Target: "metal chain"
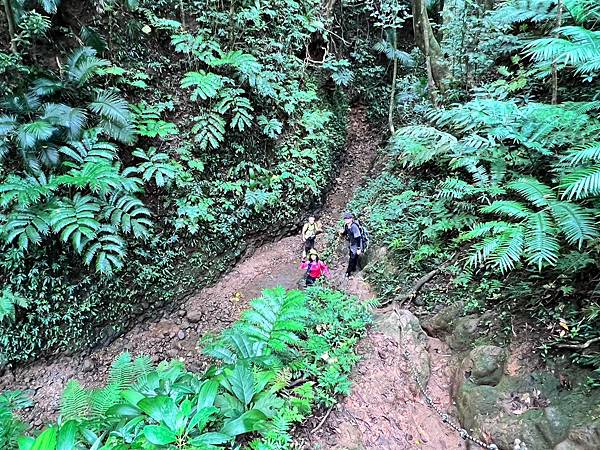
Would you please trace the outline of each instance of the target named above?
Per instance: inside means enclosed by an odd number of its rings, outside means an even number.
[[[412,356],[408,350],[404,348],[404,355],[409,365],[413,377],[421,393],[425,399],[427,405],[436,412],[444,423],[458,433],[463,440],[467,440],[472,442],[487,450],[498,450],[498,447],[494,444],[487,444],[471,435],[467,430],[451,422],[448,414],[443,411],[434,403],[432,398],[427,393],[426,389],[421,382],[416,368],[412,360]]]

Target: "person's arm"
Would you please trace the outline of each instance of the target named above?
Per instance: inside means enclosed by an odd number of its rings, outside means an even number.
[[[301,263],[299,268],[305,270],[308,268],[308,264],[304,258]]]
[[[332,277],[329,269],[326,263],[322,262],[321,263],[321,269],[323,274],[328,278]]]

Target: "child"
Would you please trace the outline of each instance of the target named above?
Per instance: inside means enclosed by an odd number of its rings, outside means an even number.
[[[308,253],[308,262],[303,258],[302,262],[300,265],[300,269],[306,270],[305,278],[307,287],[312,286],[321,276],[330,277],[330,273],[329,269],[325,263],[319,260],[319,255],[315,249],[311,249]]]
[[[302,237],[304,245],[303,255],[302,253],[303,258],[306,258],[307,252],[308,252],[315,247],[315,243],[316,235],[322,232],[320,223],[316,221],[314,216],[310,216],[307,223],[303,225],[302,232]]]

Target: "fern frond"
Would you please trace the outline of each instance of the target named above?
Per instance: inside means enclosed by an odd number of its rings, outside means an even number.
[[[110,61],[96,57],[96,50],[90,47],[82,47],[73,51],[67,62],[67,69],[66,74],[69,81],[74,83],[80,87],[82,86],[102,67],[110,66]]]
[[[223,142],[225,137],[225,125],[226,123],[222,116],[216,112],[211,112],[197,118],[192,130],[196,134],[195,139],[199,144],[201,149],[206,150],[209,146],[213,149],[219,148],[221,142]]]
[[[61,81],[44,78],[39,78],[34,81],[32,85],[31,90],[36,96],[42,97],[47,95],[51,95],[61,90],[65,87]]]
[[[201,71],[199,72],[188,72],[182,80],[180,86],[183,88],[195,87],[190,99],[195,101],[199,98],[203,100],[216,97],[218,92],[225,84],[229,79],[210,72]]]
[[[17,130],[17,138],[21,147],[24,149],[31,149],[42,142],[49,139],[57,129],[50,123],[44,120],[36,120],[36,121],[20,125]]]
[[[390,146],[393,152],[399,153],[401,158],[406,165],[411,166],[419,166],[433,160],[434,158],[452,151],[458,142],[457,138],[450,134],[441,131],[433,127],[421,126],[412,126],[399,129],[390,141]]]
[[[525,251],[527,263],[537,266],[540,272],[545,265],[555,265],[558,259],[560,246],[556,237],[556,230],[547,211],[540,211],[529,216],[525,224],[526,228],[525,235]]]
[[[94,262],[95,269],[99,272],[105,275],[111,275],[115,270],[123,268],[126,245],[125,241],[117,234],[115,229],[111,226],[103,225],[98,231],[95,239],[87,239],[84,245],[86,247],[84,255],[84,264],[90,265]]]
[[[8,175],[6,179],[0,185],[0,207],[6,207],[13,203],[22,208],[26,208],[37,203],[44,198],[49,196],[56,188],[56,185],[51,178],[49,181],[43,173],[36,176],[26,176],[25,178],[12,174]]]
[[[149,234],[149,228],[154,224],[150,219],[151,214],[150,210],[145,207],[142,201],[135,197],[130,195],[119,193],[114,193],[111,197],[108,203],[102,210],[102,214],[115,228],[120,230],[125,233],[132,233],[138,239],[146,238]]]
[[[42,118],[51,124],[57,126],[61,126],[67,129],[68,138],[73,140],[80,137],[87,120],[87,117],[85,111],[79,108],[73,108],[63,104],[48,103],[44,107]]]
[[[6,319],[10,321],[14,321],[16,313],[15,307],[17,306],[25,308],[29,306],[29,301],[25,298],[18,294],[13,293],[9,287],[5,287],[2,292],[2,295],[0,295],[0,322]],[[2,405],[0,401],[0,410],[2,409]]]
[[[569,150],[566,156],[561,160],[564,162],[572,166],[592,161],[596,161],[600,160],[600,142],[593,142],[582,146],[576,147]]]
[[[66,385],[62,395],[60,412],[61,417],[64,421],[83,418],[87,416],[89,412],[89,392],[82,387],[78,381],[70,380]]]
[[[538,207],[542,207],[548,205],[548,201],[556,197],[552,189],[543,183],[533,178],[521,178],[508,184],[508,188],[518,193],[527,200]]]
[[[5,136],[12,132],[16,128],[17,122],[17,117],[10,115],[0,115],[0,137]]]
[[[101,225],[96,218],[100,210],[100,206],[94,198],[88,195],[83,196],[77,194],[71,199],[63,199],[52,212],[50,216],[50,223],[55,233],[60,234],[60,239],[64,242],[71,240],[74,249],[80,254],[87,240],[94,239]]]
[[[527,219],[533,212],[523,204],[516,201],[502,200],[498,200],[488,205],[480,208],[480,212],[487,214],[496,214],[518,219]]]
[[[560,188],[565,190],[562,194],[562,198],[573,199],[581,199],[600,194],[600,164],[596,164],[589,167],[584,167],[578,168],[564,176],[561,181]]]
[[[104,90],[97,92],[94,101],[89,104],[88,107],[91,111],[105,119],[107,122],[116,124],[122,126],[132,125],[131,119],[131,115],[127,101],[120,97],[116,92],[109,90]]]
[[[557,34],[563,37],[550,37],[537,39],[526,46],[526,54],[530,56],[536,61],[542,64],[548,65],[554,63],[575,68],[577,73],[588,74],[592,75],[600,70],[600,31],[593,31],[577,26],[566,26],[556,30]]]
[[[594,215],[594,210],[588,209],[573,203],[566,201],[554,201],[550,203],[551,212],[560,230],[564,235],[569,243],[578,245],[580,249],[584,242],[598,237],[598,230]]]
[[[8,215],[2,231],[4,236],[5,242],[12,243],[16,238],[19,249],[28,249],[30,244],[39,245],[44,235],[48,234],[50,218],[47,205],[43,207],[39,206],[15,210]]]

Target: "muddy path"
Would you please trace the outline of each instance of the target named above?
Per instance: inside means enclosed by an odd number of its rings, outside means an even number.
[[[426,403],[413,380],[411,369],[404,355],[405,348],[415,356],[419,351],[427,353],[431,375],[429,379],[427,390],[434,403],[442,410],[452,412],[449,381],[453,370],[450,351],[446,343],[422,334],[426,344],[422,347],[401,341],[395,326],[390,326],[391,310],[376,312],[374,325],[358,347],[358,353],[362,358],[352,375],[352,386],[350,395],[330,411],[321,412],[321,417],[315,417],[300,433],[299,441],[303,449],[324,450],[401,450],[416,449],[439,450],[464,449],[468,448],[458,434],[447,427]],[[349,285],[349,291],[358,293],[368,291],[370,287],[359,277]]]
[[[60,356],[47,360],[41,359],[29,365],[6,372],[0,379],[0,391],[7,389],[18,389],[31,391],[34,407],[25,411],[24,418],[36,427],[57,418],[59,411],[60,397],[67,381],[75,378],[88,388],[104,384],[111,363],[118,354],[127,350],[134,356],[143,354],[148,355],[156,362],[164,359],[181,358],[190,369],[203,369],[208,361],[197,350],[198,339],[207,333],[220,331],[236,320],[252,298],[258,297],[263,289],[279,285],[289,288],[296,288],[304,273],[298,269],[302,248],[300,236],[292,236],[259,247],[251,257],[239,263],[215,285],[200,291],[186,300],[178,311],[157,317],[152,321],[141,323],[106,347],[93,350],[88,355]],[[320,219],[325,229],[335,226],[355,190],[373,165],[381,139],[381,133],[367,125],[366,111],[359,107],[351,111],[348,132],[348,144],[341,162],[339,173],[320,213]],[[336,279],[345,270],[341,261],[331,265]],[[324,242],[317,239],[317,249]]]

